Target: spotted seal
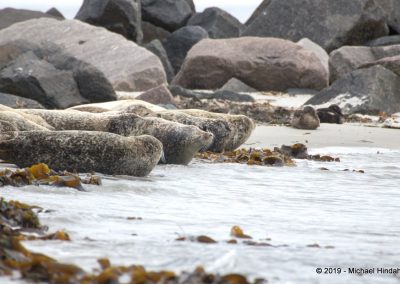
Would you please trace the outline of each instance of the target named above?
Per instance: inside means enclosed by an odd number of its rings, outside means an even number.
[[[106,174],[119,175],[145,176],[149,174],[159,161],[162,153],[162,143],[155,138],[147,135],[134,137],[126,137],[112,133],[91,131],[22,131],[20,132],[2,132],[0,135],[0,159],[13,163],[22,168],[30,166],[36,163],[45,163],[55,170],[63,170],[83,172],[89,172],[93,171]],[[10,126],[5,125],[0,120],[1,129],[8,129]]]
[[[29,109],[25,109],[24,112],[29,114],[38,115],[57,130],[74,130],[101,131],[114,133],[126,136],[151,135],[155,137],[162,142],[166,162],[172,164],[188,164],[199,150],[207,147],[213,142],[213,134],[203,131],[195,126],[191,126],[165,120],[161,118],[151,117],[147,117],[143,118],[132,113],[91,113],[75,111]]]

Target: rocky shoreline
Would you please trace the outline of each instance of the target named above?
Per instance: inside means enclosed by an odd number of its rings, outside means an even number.
[[[84,0],[74,20],[67,19],[55,8],[45,12],[8,8],[0,10],[0,161],[13,164],[22,169],[15,175],[29,183],[31,165],[43,163],[58,173],[65,171],[73,173],[93,173],[146,177],[160,164],[188,165],[195,159],[275,166],[293,165],[292,158],[279,150],[253,149],[237,149],[253,144],[278,146],[299,143],[325,145],[321,140],[329,139],[333,144],[359,146],[347,128],[355,123],[380,128],[400,129],[400,2],[396,0],[381,1],[375,0],[334,1],[320,0],[294,1],[264,0],[247,22],[242,23],[221,8],[211,7],[201,12],[196,10],[193,0],[166,1],[162,0]],[[395,149],[397,145],[383,142],[399,135],[378,131],[361,140]],[[213,276],[211,283],[248,283],[244,278],[222,278]],[[72,175],[55,175],[60,185],[67,184]],[[19,185],[10,176],[10,172],[4,172],[5,185]],[[206,273],[201,270],[192,282],[197,284]],[[346,137],[326,132],[344,130]],[[271,129],[272,124],[284,127],[284,131]],[[313,141],[299,135],[319,136]],[[179,277],[163,281],[181,282]],[[282,103],[283,98],[294,103],[287,105]],[[280,136],[287,138],[297,141],[281,141]],[[46,182],[54,182],[46,173]],[[110,271],[107,280],[115,277]],[[45,279],[53,283],[60,283],[52,279]]]

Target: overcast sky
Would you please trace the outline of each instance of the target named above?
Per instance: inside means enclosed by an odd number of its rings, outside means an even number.
[[[83,0],[0,0],[0,8],[11,7],[43,11],[47,11],[50,7],[55,7],[61,11],[67,18],[73,18],[79,9]],[[194,0],[197,11],[203,11],[206,7],[216,6],[225,10],[232,14],[244,23],[247,19],[262,1],[263,0],[248,0],[244,1],[232,0]]]

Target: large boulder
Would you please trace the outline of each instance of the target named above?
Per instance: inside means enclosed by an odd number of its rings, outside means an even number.
[[[141,0],[142,4],[142,16],[143,20],[152,23],[169,31],[174,31],[184,26],[192,15],[193,11],[190,3],[186,0]]]
[[[234,17],[232,15],[221,9],[216,7],[212,7],[206,9],[201,13],[196,14],[189,20],[188,25],[196,26],[200,26],[205,29],[208,33],[210,38],[229,38],[238,37],[245,26],[241,23]]]
[[[390,36],[386,36],[375,39],[370,41],[365,44],[367,46],[373,47],[374,46],[381,46],[396,45],[400,44],[400,35],[388,35]]]
[[[71,106],[89,102],[102,102],[116,99],[116,95],[111,84],[106,78],[103,73],[90,64],[75,58],[67,53],[64,49],[54,44],[47,42],[36,44],[23,40],[17,40],[4,44],[0,44],[0,91],[35,100],[44,106],[50,108],[67,108]]]
[[[299,41],[296,43],[303,47],[311,51],[312,52],[318,57],[328,73],[329,73],[329,56],[327,52],[320,46],[307,38],[304,38]]]
[[[165,29],[156,26],[151,23],[144,21],[142,21],[142,28],[143,36],[142,43],[146,44],[154,40],[160,40],[160,41],[166,38],[170,33],[170,32],[165,30]]]
[[[122,35],[126,38],[134,41],[141,42],[142,38],[143,38],[141,26],[141,4],[140,0],[84,0],[82,5],[75,18],[92,25],[103,27],[111,31]]]
[[[361,68],[365,68],[370,67],[376,65],[380,65],[400,76],[400,55],[396,55],[398,56],[388,57],[386,57],[379,60],[362,65]]]
[[[57,8],[53,7],[51,8],[47,11],[46,10],[46,14],[47,14],[53,17],[58,19],[63,20],[66,18],[64,16]]]
[[[0,104],[3,105],[13,108],[27,108],[42,109],[44,108],[41,104],[36,101],[29,99],[13,95],[12,94],[0,93]]]
[[[354,70],[357,69],[363,65],[373,62],[386,57],[396,56],[396,55],[400,54],[400,45],[395,45],[391,46],[374,47],[354,46],[345,46],[338,49],[334,51],[330,54],[329,64],[330,72],[330,81],[333,82]]]
[[[387,23],[391,30],[397,32],[395,33],[400,33],[400,0],[376,0],[377,4],[382,8],[385,14]]]
[[[164,47],[160,41],[156,39],[145,45],[144,46],[145,48],[153,53],[157,56],[158,56],[162,63],[165,71],[166,73],[168,83],[169,82],[171,82],[175,75],[175,74],[174,70],[169,60],[168,56]]]
[[[306,37],[320,45],[329,52],[343,45],[355,45],[364,43],[374,38],[387,35],[389,30],[386,24],[386,18],[380,6],[373,0],[337,0],[333,1],[329,0],[265,0],[255,12],[256,15],[249,20],[249,24],[242,34],[244,36],[276,37],[297,41],[302,38]]]
[[[197,43],[203,39],[208,38],[208,33],[202,28],[198,26],[188,26],[180,29],[174,32],[166,38],[162,42],[168,55],[170,61],[176,74],[179,71],[184,61],[189,50]]]
[[[116,90],[127,91],[144,91],[150,89],[166,82],[166,76],[162,64],[157,56],[131,41],[126,40],[123,36],[110,32],[103,28],[92,26],[77,20],[69,20],[59,21],[51,19],[42,18],[15,24],[6,29],[0,30],[0,45],[18,39],[25,39],[29,34],[29,41],[40,43],[42,41],[49,41],[64,46],[67,52],[78,59],[88,62],[103,72]]]
[[[42,17],[51,18],[55,18],[51,14],[45,13],[39,11],[35,11],[20,9],[8,8],[4,8],[6,9],[0,9],[0,30],[8,27],[16,23],[26,21],[31,19],[44,18]]]
[[[336,81],[328,88],[322,91],[304,104],[328,106],[334,104],[338,105],[344,113],[358,113],[377,114],[381,111],[391,114],[400,111],[400,77],[391,71],[381,66],[372,66],[374,67],[356,70],[348,74]]]
[[[328,74],[318,57],[312,52],[290,41],[272,38],[245,37],[247,38],[223,39],[210,39],[202,40],[191,49],[180,71],[175,78],[173,82],[186,88],[201,89],[216,89],[221,87],[229,80],[234,77],[257,90],[264,90],[285,91],[289,88],[306,88],[320,90],[328,86]]]

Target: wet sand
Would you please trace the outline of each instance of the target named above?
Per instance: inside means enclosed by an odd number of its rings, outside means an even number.
[[[263,147],[272,148],[284,144],[288,145],[296,143],[302,143],[306,145],[310,148],[335,147],[368,147],[394,149],[400,150],[400,130],[374,127],[369,127],[360,125],[348,124],[339,125],[333,124],[323,124],[316,130],[300,130],[285,126],[272,126],[258,125],[249,139],[242,147]]]

